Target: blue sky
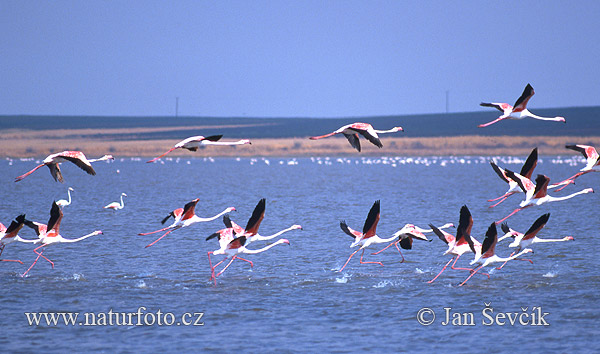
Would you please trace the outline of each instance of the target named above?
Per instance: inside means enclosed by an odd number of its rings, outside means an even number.
[[[197,1],[14,1],[0,0],[1,53],[0,58],[0,114],[119,115],[172,115],[175,111],[175,98],[179,96],[179,114],[194,116],[332,117],[432,113],[445,112],[448,90],[450,112],[478,111],[480,101],[514,102],[529,81],[537,92],[529,103],[529,109],[555,107],[600,105],[600,20],[600,1]]]

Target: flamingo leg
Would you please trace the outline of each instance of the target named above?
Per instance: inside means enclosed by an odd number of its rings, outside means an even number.
[[[37,249],[41,247],[44,247],[44,245],[42,245],[35,249],[34,248],[34,253],[38,254],[37,258],[35,260],[32,264],[26,271],[26,272],[21,275],[21,277],[25,277],[25,276],[33,267],[37,262],[42,255],[41,253],[36,252]],[[43,253],[43,250],[42,251]]]
[[[144,247],[147,248],[153,245],[166,236],[173,231],[178,229],[182,227],[176,227],[168,231],[163,235],[157,239],[153,242]]]
[[[432,280],[428,281],[428,283],[431,283],[437,279],[444,271],[447,267],[452,261],[455,257],[454,257],[450,259],[442,269]]]
[[[395,241],[391,243],[386,246],[386,247],[379,251],[372,253],[370,254],[375,255],[376,255],[382,252],[394,244],[398,242],[399,241]]]
[[[560,191],[570,184],[575,184],[574,180],[582,175],[586,173],[587,172],[579,172],[571,177],[564,180],[560,182],[555,184],[556,186],[564,184],[563,186],[555,190],[555,192],[559,192]]]
[[[498,270],[501,270],[506,264],[508,261],[508,260],[504,262],[501,266],[495,268]],[[513,256],[515,253],[515,251],[513,251],[510,255],[509,257]]]
[[[395,244],[395,245],[399,252],[402,258],[401,264],[402,263],[405,261],[405,260],[403,255],[399,247],[398,246],[399,241],[398,240]]]
[[[513,215],[522,210],[532,205],[528,205],[528,206],[520,208],[515,209],[515,210],[508,215],[502,219],[498,221],[495,222],[496,226],[497,225],[501,223]]]
[[[236,256],[233,256],[229,262],[220,272],[215,275],[215,280],[216,282],[216,277],[220,276],[232,263],[236,258]]]
[[[490,122],[483,124],[478,125],[479,128],[487,127],[488,126],[501,121],[507,118],[502,116]]]
[[[364,249],[363,250],[361,254],[360,263],[363,264],[378,264],[382,266],[385,266],[380,262],[371,262],[363,261]]]
[[[489,208],[493,208],[500,204],[508,198],[508,196],[505,196],[505,197],[501,199],[501,200],[494,204],[490,206],[489,207]]]
[[[248,262],[249,264],[250,262],[250,266],[253,267],[253,262],[245,259],[238,256],[236,256],[237,259]]]
[[[165,231],[170,229],[172,227],[170,226],[168,227],[167,227],[157,230],[150,232],[142,233],[138,233],[138,235],[142,235],[143,236],[152,234]]]
[[[351,255],[350,255],[348,259],[344,265],[338,272],[341,272],[346,266],[350,260],[359,250],[354,251]]]
[[[482,265],[473,270],[471,274],[461,283],[460,282],[459,286],[462,286],[473,276],[484,266]]]
[[[489,202],[497,201],[498,200],[503,198],[505,199],[511,195],[517,193],[515,192],[508,192],[510,193],[505,193],[505,194],[499,197],[492,199],[486,200]]]
[[[458,270],[467,270],[472,271],[472,269],[468,268],[455,267],[455,263],[456,264],[458,260],[462,255],[459,255],[456,259],[451,267],[451,269]]]
[[[213,252],[208,252],[209,264],[209,265],[211,269],[211,276],[209,280],[211,280],[215,279],[215,286],[216,284],[216,279],[214,275],[214,269],[224,261],[228,258],[227,257],[219,262],[213,267],[212,264],[210,256]]]

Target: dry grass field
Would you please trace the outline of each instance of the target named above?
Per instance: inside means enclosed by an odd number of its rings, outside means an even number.
[[[175,144],[178,140],[139,140],[136,134],[166,131],[179,128],[158,128],[112,129],[81,129],[36,131],[22,130],[9,130],[0,134],[0,157],[44,157],[51,153],[66,150],[82,150],[90,157],[97,157],[107,153],[119,157],[153,157],[165,152]],[[390,155],[413,156],[440,155],[526,155],[534,147],[538,147],[542,155],[574,154],[574,152],[564,148],[565,144],[584,144],[600,146],[600,137],[544,136],[531,137],[505,136],[490,137],[482,136],[471,136],[415,138],[383,136],[384,147],[380,149],[361,139],[363,150],[360,155]],[[357,153],[342,136],[314,141],[304,138],[264,139],[252,139],[252,145],[234,146],[210,146],[195,152],[180,150],[172,152],[171,156],[199,157],[212,156],[302,156],[337,155],[356,155]],[[204,127],[189,127],[198,130]]]

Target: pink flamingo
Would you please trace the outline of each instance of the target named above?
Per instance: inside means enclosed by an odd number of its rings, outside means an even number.
[[[373,144],[382,149],[383,145],[377,134],[398,132],[399,131],[403,131],[403,128],[398,126],[388,130],[377,130],[373,128],[371,124],[365,123],[355,123],[346,125],[331,133],[320,136],[313,136],[308,139],[315,140],[325,138],[338,134],[343,134],[357,151],[361,152],[361,147],[358,134],[362,135]]]
[[[471,274],[458,286],[463,286],[467,281],[483,268],[491,264],[505,262],[516,258],[524,254],[533,252],[531,249],[527,248],[518,253],[506,258],[500,257],[495,254],[495,247],[498,239],[497,236],[497,229],[495,223],[491,223],[489,227],[481,247],[481,253],[476,255],[474,260],[469,264],[477,266],[471,270]],[[469,237],[468,240],[470,246],[473,252],[476,253],[474,242]]]
[[[239,257],[239,254],[255,254],[263,252],[280,244],[291,244],[287,239],[280,239],[269,245],[260,249],[254,250],[248,250],[245,246],[247,240],[246,236],[241,236],[230,241],[227,246],[211,252],[208,252],[209,264],[211,268],[211,280],[214,279],[216,286],[216,278],[222,274],[236,258],[248,262],[253,268],[253,263],[250,261]],[[215,255],[219,255],[221,254],[227,256],[223,260],[219,262],[213,267],[210,256],[211,254]],[[230,257],[232,258],[228,263],[220,272],[215,275],[215,268],[223,262]],[[228,231],[232,236],[234,231],[229,227]]]
[[[245,228],[243,228],[231,220],[228,215],[224,215],[223,219],[224,223],[227,228],[233,228],[235,232],[235,237],[246,236],[246,245],[250,244],[251,242],[269,240],[277,237],[286,232],[297,229],[302,230],[302,226],[297,224],[269,236],[261,236],[258,232],[261,223],[264,218],[266,206],[266,199],[262,198],[257,204]],[[216,237],[217,233],[208,236],[206,240]]]
[[[428,239],[425,233],[434,232],[433,228],[431,229],[423,229],[413,224],[406,224],[403,228],[394,233],[394,236],[399,238],[394,242],[389,244],[383,249],[371,254],[376,255],[382,252],[389,247],[393,245],[397,248],[400,253],[402,257],[402,264],[405,260],[398,245],[404,249],[408,250],[412,249],[413,238],[414,239],[432,242],[432,240]],[[438,228],[443,229],[450,227],[454,227],[454,223],[448,223]]]
[[[184,149],[195,152],[202,146],[211,145],[226,145],[230,146],[237,145],[251,144],[250,140],[246,139],[239,140],[234,142],[219,142],[223,135],[216,135],[207,137],[201,136],[195,136],[187,138],[181,141],[174,145],[171,149],[159,156],[146,162],[149,163],[153,162],[161,158],[171,152],[177,149]]]
[[[391,238],[383,239],[376,235],[376,229],[380,216],[380,201],[377,199],[370,210],[363,227],[363,232],[356,231],[348,227],[345,221],[341,221],[340,224],[342,231],[353,238],[354,238],[354,242],[349,246],[352,248],[356,246],[360,246],[357,250],[352,253],[344,265],[339,271],[340,272],[344,269],[351,259],[357,252],[362,250],[360,261],[361,264],[378,264],[382,266],[384,265],[380,262],[367,262],[363,261],[364,249],[373,244],[386,243],[394,240],[399,236],[393,235]]]
[[[450,263],[455,260],[450,269],[461,270],[470,270],[472,269],[455,267],[455,265],[458,260],[464,253],[473,252],[468,241],[469,238],[473,244],[475,255],[481,254],[481,243],[470,235],[473,223],[472,216],[467,206],[463,205],[460,210],[460,214],[459,225],[457,229],[456,238],[449,233],[441,230],[430,224],[435,234],[448,245],[448,248],[443,255],[450,254],[453,256],[436,276],[427,283],[433,283],[445,270]]]
[[[574,240],[573,236],[567,236],[560,239],[541,239],[537,237],[537,235],[545,225],[550,217],[550,212],[539,217],[524,234],[509,228],[507,224],[502,224],[502,229],[506,232],[504,236],[498,239],[498,242],[508,237],[513,237],[514,241],[508,245],[512,248],[517,248],[510,256],[519,251],[530,246],[535,243],[560,242]],[[529,259],[516,259],[527,261],[534,263]],[[506,263],[496,269],[502,269]]]
[[[235,207],[229,207],[220,213],[212,217],[206,218],[198,217],[195,213],[195,208],[200,199],[197,198],[186,204],[182,210],[177,209],[170,213],[167,217],[162,220],[162,224],[172,216],[176,219],[170,226],[150,232],[144,233],[139,233],[139,235],[147,235],[165,231],[167,232],[145,247],[150,247],[170,233],[180,228],[187,227],[200,222],[206,222],[214,220],[225,214],[235,210]]]
[[[560,197],[553,197],[548,195],[547,192],[548,184],[550,179],[546,176],[541,174],[537,176],[535,186],[531,180],[525,177],[506,169],[506,173],[508,177],[517,182],[522,191],[526,194],[525,200],[520,203],[520,207],[515,210],[504,218],[496,222],[496,224],[500,224],[511,216],[524,209],[533,206],[538,206],[550,202],[560,201],[569,199],[581,194],[591,193],[595,192],[591,187],[566,196]]]
[[[20,181],[41,167],[46,166],[50,169],[51,174],[55,181],[64,182],[64,179],[61,172],[59,164],[66,161],[71,162],[86,172],[91,175],[96,175],[96,173],[90,163],[90,162],[99,161],[109,155],[105,155],[102,159],[88,160],[82,151],[64,151],[58,153],[52,154],[48,156],[42,161],[43,163],[26,173],[20,176],[16,177],[15,182]]]
[[[110,209],[114,211],[119,210],[124,208],[124,203],[123,198],[124,196],[127,197],[127,194],[125,193],[121,193],[120,198],[120,203],[118,202],[112,202],[102,208],[106,209]]]
[[[18,236],[19,231],[21,230],[24,224],[25,220],[25,213],[17,217],[14,221],[13,220],[7,229],[1,222],[0,225],[0,255],[2,254],[5,246],[14,242],[33,243],[37,240],[29,240],[23,239]],[[0,259],[0,261],[5,262],[17,262],[23,264],[23,262],[19,260],[5,259]]]
[[[43,255],[43,253],[47,246],[59,243],[70,243],[77,242],[102,233],[99,229],[91,233],[75,239],[65,239],[59,232],[60,224],[62,220],[63,214],[56,202],[53,202],[50,214],[50,218],[47,225],[26,220],[25,219],[24,224],[33,229],[38,236],[38,240],[33,241],[34,244],[42,244],[32,251],[37,254],[37,258],[22,276],[23,277],[29,272],[41,257],[48,261],[54,269],[54,263]],[[43,249],[39,252],[37,251]]]
[[[554,117],[542,117],[534,114],[527,110],[527,104],[529,100],[535,93],[533,87],[528,83],[523,92],[514,105],[514,107],[506,103],[480,103],[480,106],[482,106],[495,108],[504,113],[499,118],[487,123],[478,125],[480,128],[488,126],[506,119],[512,119],[519,120],[527,117],[541,120],[562,122],[566,122],[565,118],[560,116]]]
[[[566,187],[566,185],[573,183],[575,179],[585,174],[592,172],[600,172],[600,155],[597,151],[593,146],[578,144],[580,145],[566,145],[565,148],[573,150],[579,152],[586,158],[586,166],[581,169],[578,173],[567,179],[559,183],[559,185],[563,185],[557,192],[561,190]]]

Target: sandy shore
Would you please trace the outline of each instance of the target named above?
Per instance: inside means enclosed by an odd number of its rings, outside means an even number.
[[[142,157],[153,157],[165,152],[179,141],[170,139],[166,140],[137,140],[136,134],[145,132],[167,130],[171,128],[140,128],[135,130],[111,129],[95,130],[91,129],[34,131],[22,130],[6,131],[0,134],[0,157],[43,157],[55,152],[66,150],[82,150],[91,158],[107,154],[123,157],[137,156]],[[457,137],[429,137],[425,138],[391,137],[383,137],[384,148],[380,149],[361,139],[363,150],[359,155],[390,155],[413,156],[442,155],[527,155],[533,147],[538,147],[541,155],[573,154],[574,152],[564,148],[564,144],[584,144],[600,146],[600,137],[545,136],[531,137],[507,136],[490,137],[478,136],[461,136]],[[358,154],[342,136],[314,141],[306,138],[264,139],[252,139],[252,145],[234,146],[210,146],[195,152],[180,150],[172,152],[171,156],[199,157],[212,156],[309,156],[354,155]],[[131,135],[131,140],[122,140],[123,132]],[[120,139],[111,139],[112,134],[119,135]]]

